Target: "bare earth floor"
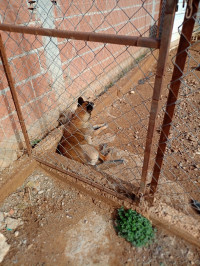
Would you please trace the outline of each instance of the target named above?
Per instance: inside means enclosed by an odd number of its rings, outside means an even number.
[[[76,266],[83,265],[163,265],[200,265],[200,251],[186,242],[157,228],[156,239],[150,246],[143,248],[135,248],[123,239],[117,236],[113,224],[116,209],[107,201],[101,201],[98,197],[91,194],[87,194],[77,186],[73,186],[68,183],[59,180],[39,168],[27,178],[23,185],[0,204],[0,261],[4,259],[0,264],[5,266],[16,265],[72,265]],[[187,75],[185,80],[192,92],[182,91],[181,98],[174,120],[174,130],[171,147],[168,149],[163,171],[168,180],[179,182],[183,187],[185,193],[199,201],[199,148],[197,139],[199,135],[199,117],[195,111],[199,105],[199,92],[198,83],[200,72],[196,71]],[[142,165],[139,160],[143,154],[146,137],[146,127],[148,123],[148,109],[144,108],[143,100],[149,109],[152,90],[147,90],[147,81],[138,85],[138,91],[133,90],[124,95],[122,99],[116,100],[102,115],[93,117],[93,124],[108,122],[109,127],[102,135],[113,134],[117,137],[112,140],[111,146],[119,148],[124,152],[132,153],[136,156],[138,168],[141,170]],[[161,101],[161,107],[166,101],[167,89],[173,69],[171,61],[176,51],[172,51],[168,60]],[[165,187],[159,186],[161,196],[165,192],[165,202],[171,201],[171,206],[182,212],[181,206],[188,205],[188,202],[174,200]],[[194,58],[199,59],[199,43],[189,51]],[[154,80],[150,76],[148,83],[153,84]],[[160,124],[162,116],[162,111],[157,122]],[[124,171],[122,175],[128,179],[128,174]],[[160,133],[156,131],[156,143]],[[10,248],[5,257],[2,253]],[[191,61],[191,67],[195,66],[196,62]],[[152,149],[155,155],[156,144]],[[102,100],[106,94],[97,100]],[[140,128],[143,123],[144,127]],[[131,165],[131,169],[135,168]]]
[[[177,237],[168,235],[163,231],[158,228],[155,241],[149,247],[141,248],[135,248],[123,239],[117,236],[113,226],[113,220],[115,209],[111,206],[88,195],[81,192],[65,183],[55,179],[42,170],[36,170],[15,193],[11,194],[0,206],[0,212],[4,217],[0,224],[1,232],[6,238],[10,248],[1,265],[99,265],[200,265],[200,251],[190,245]],[[18,226],[11,230],[13,222],[17,222]]]

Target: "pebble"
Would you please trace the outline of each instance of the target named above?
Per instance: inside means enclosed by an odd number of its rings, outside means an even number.
[[[15,235],[16,238],[19,234],[19,231],[15,231],[14,235]]]
[[[31,245],[28,245],[27,249],[29,250],[33,245],[34,244],[29,244]]]
[[[10,244],[9,246],[6,241],[6,237],[1,233],[0,234],[0,263],[1,263],[8,252],[10,248]]]
[[[38,192],[38,195],[43,194],[45,192],[42,190]]]
[[[13,216],[11,215],[13,215],[15,211],[12,209],[9,211],[9,215]]]
[[[16,219],[9,217],[8,216],[5,220],[5,225],[6,223],[7,230],[14,230],[19,226],[23,224],[23,221],[20,219]]]
[[[27,241],[26,239],[21,241],[23,242],[22,243],[25,245],[26,245]]]
[[[187,257],[191,262],[194,257],[193,251],[192,253],[189,249],[187,256]]]
[[[3,212],[0,212],[0,222],[3,222],[4,218],[4,216]]]

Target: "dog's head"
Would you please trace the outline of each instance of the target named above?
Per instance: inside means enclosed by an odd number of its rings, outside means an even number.
[[[86,121],[90,119],[91,113],[93,109],[94,105],[94,103],[93,102],[85,101],[84,101],[82,97],[79,97],[78,100],[78,107],[76,111],[76,115],[80,117],[78,118],[81,118],[81,120]]]
[[[92,112],[94,105],[94,103],[93,102],[85,101],[84,101],[82,97],[79,97],[78,100],[78,108],[84,110],[90,114]]]

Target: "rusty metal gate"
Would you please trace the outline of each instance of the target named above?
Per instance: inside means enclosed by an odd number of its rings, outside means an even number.
[[[2,155],[0,159],[2,173],[9,170],[13,161],[27,154],[39,162],[88,184],[104,193],[132,202],[147,198],[152,204],[156,192],[173,117],[188,52],[192,46],[190,42],[197,17],[198,1],[193,1],[192,6],[188,4],[170,86],[166,108],[162,111],[159,107],[166,64],[170,46],[172,30],[177,1],[139,1],[127,7],[124,1],[110,1],[110,7],[98,1],[93,1],[84,7],[80,6],[74,0],[69,4],[50,0],[45,8],[44,2],[28,1],[28,4],[23,2],[16,8],[14,16],[10,16],[13,6],[6,4],[0,27],[1,33],[0,44],[2,65],[1,66],[1,98],[0,105],[2,109],[0,120],[2,131],[0,148]],[[81,164],[56,153],[56,148],[63,134],[63,129],[70,118],[77,105],[77,100],[80,96],[95,103],[90,126],[106,123],[105,131],[94,137],[93,142],[96,146],[103,144],[109,153],[110,160],[123,159],[124,164],[104,168]],[[158,111],[164,118],[159,142],[154,130],[161,125],[156,124]],[[158,146],[156,158],[152,158]],[[95,14],[96,20],[91,19]],[[14,137],[10,134],[12,130]]]

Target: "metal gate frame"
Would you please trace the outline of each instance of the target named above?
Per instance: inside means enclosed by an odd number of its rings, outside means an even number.
[[[149,120],[144,156],[141,180],[139,193],[137,196],[141,197],[145,196],[147,175],[148,171],[151,152],[152,142],[154,135],[155,124],[157,115],[159,102],[161,93],[166,63],[170,46],[171,37],[177,2],[176,0],[168,0],[166,4],[162,30],[162,35],[160,40],[157,38],[153,38],[107,34],[103,34],[83,32],[70,31],[51,29],[18,26],[10,24],[0,24],[0,31],[14,32],[37,35],[47,36],[80,40],[91,42],[97,42],[143,47],[153,48],[159,50],[159,54],[156,73]],[[11,91],[12,97],[20,124],[24,137],[29,157],[33,157],[31,146],[25,123],[15,88],[14,80],[13,80],[6,54],[6,50],[3,44],[2,38],[0,35],[0,54],[7,80]],[[79,175],[60,168],[46,162],[34,156],[34,158],[39,162],[71,176],[114,196],[132,202],[132,200],[119,193],[106,188],[99,184],[87,180]],[[158,181],[159,173],[156,179],[153,175],[151,186],[152,196],[156,190],[155,180]],[[194,1],[195,8],[198,0]],[[157,166],[158,157],[156,163]]]

